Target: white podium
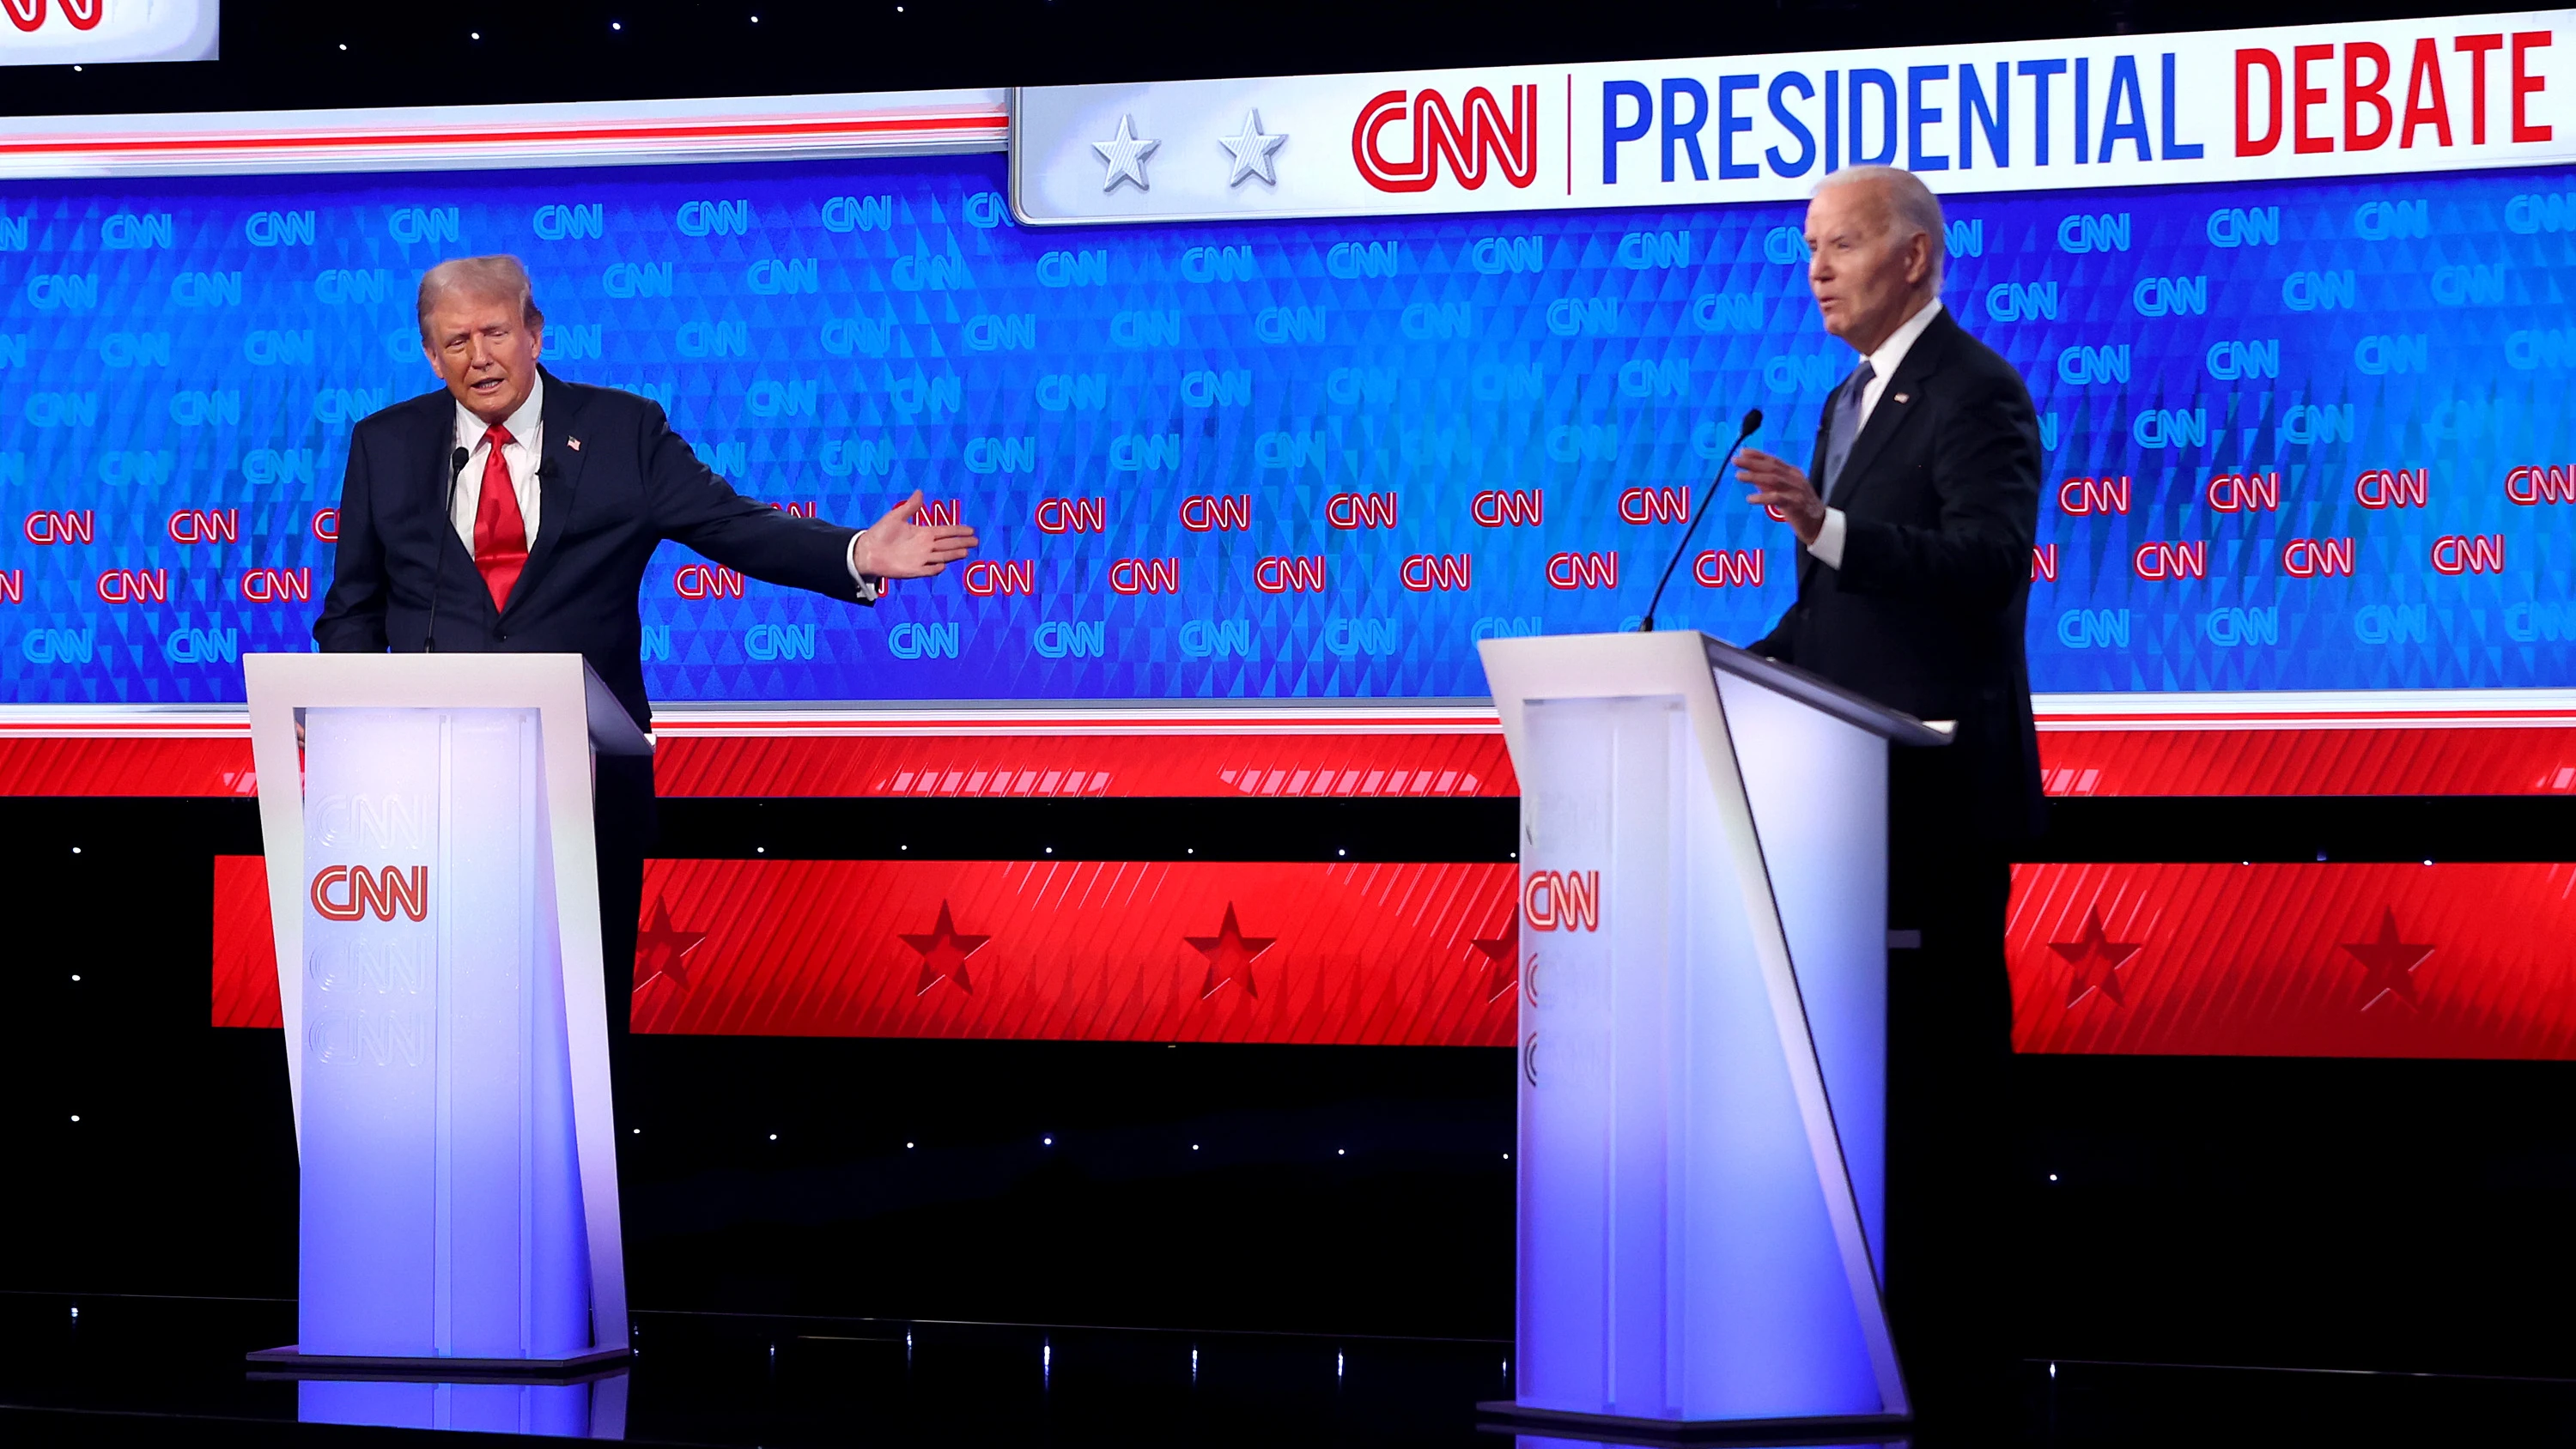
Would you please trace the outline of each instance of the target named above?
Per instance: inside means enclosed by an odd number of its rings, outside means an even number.
[[[650,744],[577,655],[268,655],[244,658],[290,1080],[300,1156],[299,1344],[250,1357],[304,1371],[439,1375],[566,1374],[629,1356],[593,833],[591,753],[648,753]]]
[[[1889,745],[1946,745],[1948,733],[1694,632],[1492,639],[1479,646],[1522,792],[1521,841],[1516,1400],[1483,1407],[1523,1426],[1675,1436],[1864,1431],[1904,1423],[1910,1408],[1882,1304],[1886,1079],[1886,793]]]

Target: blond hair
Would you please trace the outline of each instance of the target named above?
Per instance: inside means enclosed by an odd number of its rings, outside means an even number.
[[[522,262],[515,255],[499,254],[449,259],[429,268],[421,277],[416,302],[423,343],[430,343],[430,316],[437,303],[451,292],[481,298],[516,302],[523,321],[532,329],[542,328],[543,316],[533,300],[531,280]]]

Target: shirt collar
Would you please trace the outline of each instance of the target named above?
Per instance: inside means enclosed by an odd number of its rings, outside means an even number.
[[[1942,310],[1942,305],[1937,296],[1901,325],[1878,349],[1867,356],[1875,379],[1891,379],[1921,335]]]
[[[502,425],[509,431],[514,441],[524,444],[531,441],[542,418],[543,373],[539,373],[533,381],[529,395],[517,409],[504,420]],[[458,445],[471,449],[480,445],[488,426],[460,402],[455,403],[455,437]]]

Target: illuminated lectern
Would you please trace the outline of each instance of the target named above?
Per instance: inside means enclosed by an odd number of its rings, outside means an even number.
[[[629,1355],[592,819],[592,753],[646,754],[647,740],[577,654],[271,654],[244,658],[300,1165],[299,1344],[250,1356],[303,1371],[560,1374]]]
[[[1889,745],[1944,745],[1948,733],[1695,632],[1493,639],[1479,645],[1521,790],[1516,1399],[1485,1409],[1535,1429],[1830,1433],[1900,1424],[1910,1411],[1882,1304],[1886,1079],[1886,798]]]

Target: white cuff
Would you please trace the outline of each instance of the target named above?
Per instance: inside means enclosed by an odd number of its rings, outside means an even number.
[[[1843,555],[1846,533],[1846,520],[1844,512],[1837,508],[1828,507],[1815,538],[1807,547],[1810,554],[1825,565],[1839,569]]]
[[[857,562],[857,551],[860,541],[860,535],[853,535],[848,548],[845,561],[856,588],[859,601],[872,603],[881,596],[881,581],[862,573]]]

